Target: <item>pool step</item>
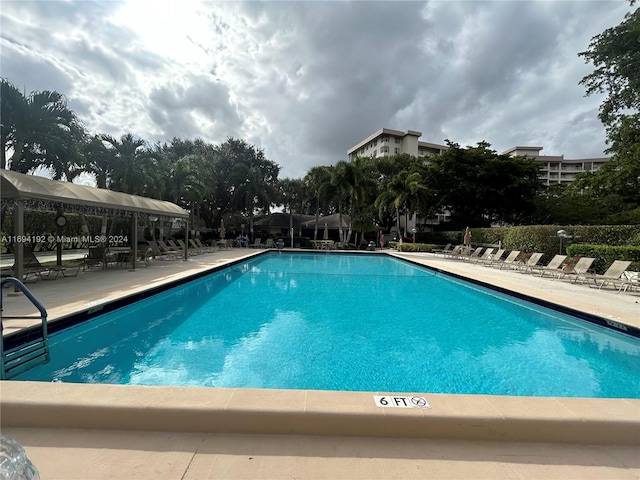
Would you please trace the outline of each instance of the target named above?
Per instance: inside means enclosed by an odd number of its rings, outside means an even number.
[[[49,362],[49,354],[47,342],[44,339],[40,338],[11,349],[4,352],[4,379],[10,379],[28,370],[37,365]]]
[[[39,317],[29,316],[0,316],[0,380],[4,380],[12,378],[28,370],[37,365],[48,362],[50,358],[47,337],[47,312],[43,305],[39,302],[20,280],[13,277],[8,277],[0,281],[0,289],[7,283],[14,284],[31,302],[38,311],[41,322],[40,328],[34,328],[35,338],[31,338],[24,342],[5,350],[5,338],[3,334],[3,320],[31,320]],[[2,310],[2,296],[0,296],[0,313]]]

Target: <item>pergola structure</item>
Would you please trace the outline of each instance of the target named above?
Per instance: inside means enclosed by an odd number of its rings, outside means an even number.
[[[8,170],[0,170],[0,196],[3,208],[14,208],[14,237],[24,239],[24,209],[40,209],[61,212],[117,215],[131,218],[131,235],[132,269],[136,269],[137,247],[137,224],[139,219],[153,217],[170,219],[181,218],[185,220],[185,242],[184,260],[188,255],[186,248],[188,237],[188,212],[174,203],[103,189],[54,180],[34,175],[27,175]],[[15,277],[22,278],[24,258],[23,242],[17,240],[14,244]]]

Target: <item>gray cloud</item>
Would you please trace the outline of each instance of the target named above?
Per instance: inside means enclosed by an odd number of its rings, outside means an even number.
[[[245,138],[282,166],[282,176],[301,177],[313,165],[328,165],[345,158],[347,148],[381,127],[422,130],[423,140],[442,143],[446,137],[465,146],[488,140],[498,152],[523,143],[544,146],[544,153],[576,158],[601,156],[605,146],[604,129],[596,118],[600,98],[586,98],[579,80],[593,69],[576,55],[587,48],[591,37],[619,23],[629,7],[624,1],[575,1],[445,2],[188,2],[178,8],[170,3],[156,2],[145,15],[124,22],[116,15],[131,5],[127,2],[77,2],[7,1],[0,12],[2,57],[0,61],[1,75],[27,91],[45,89],[61,91],[90,130],[118,136],[129,132],[150,141],[166,141],[174,137],[201,138],[217,144],[229,136]],[[156,9],[171,9],[176,15],[158,19]],[[155,21],[161,29],[157,36],[148,34]]]

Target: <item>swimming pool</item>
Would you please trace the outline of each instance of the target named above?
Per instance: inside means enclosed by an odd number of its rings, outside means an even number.
[[[22,380],[159,385],[193,385],[240,387],[516,395],[638,398],[640,343],[637,339],[425,269],[397,259],[379,255],[315,254],[268,254],[215,273],[51,336],[51,362],[19,376]]]

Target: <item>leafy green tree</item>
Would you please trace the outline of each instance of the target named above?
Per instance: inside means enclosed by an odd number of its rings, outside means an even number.
[[[623,22],[593,37],[587,50],[578,54],[594,65],[595,70],[580,81],[586,88],[586,95],[606,94],[600,108],[599,117],[607,129],[608,152],[614,156],[598,172],[579,175],[573,185],[574,191],[582,191],[596,201],[613,193],[633,209],[640,205],[640,35],[640,8],[626,15]]]
[[[538,177],[539,167],[534,160],[527,157],[514,157],[504,154],[499,155],[485,142],[480,142],[474,147],[462,148],[458,145],[447,140],[449,149],[439,155],[429,158],[427,181],[438,206],[451,212],[452,220],[456,226],[488,226],[493,222],[519,223],[533,212],[535,196],[542,186]]]
[[[269,213],[271,206],[276,200],[278,195],[277,184],[277,178],[280,168],[277,164],[267,159],[262,150],[258,149],[242,140],[237,140],[230,138],[221,147],[221,154],[227,156],[226,161],[231,167],[228,187],[231,194],[231,205],[241,211],[249,220],[249,228],[252,239],[254,235],[253,220],[256,213],[261,211],[265,214]]]

